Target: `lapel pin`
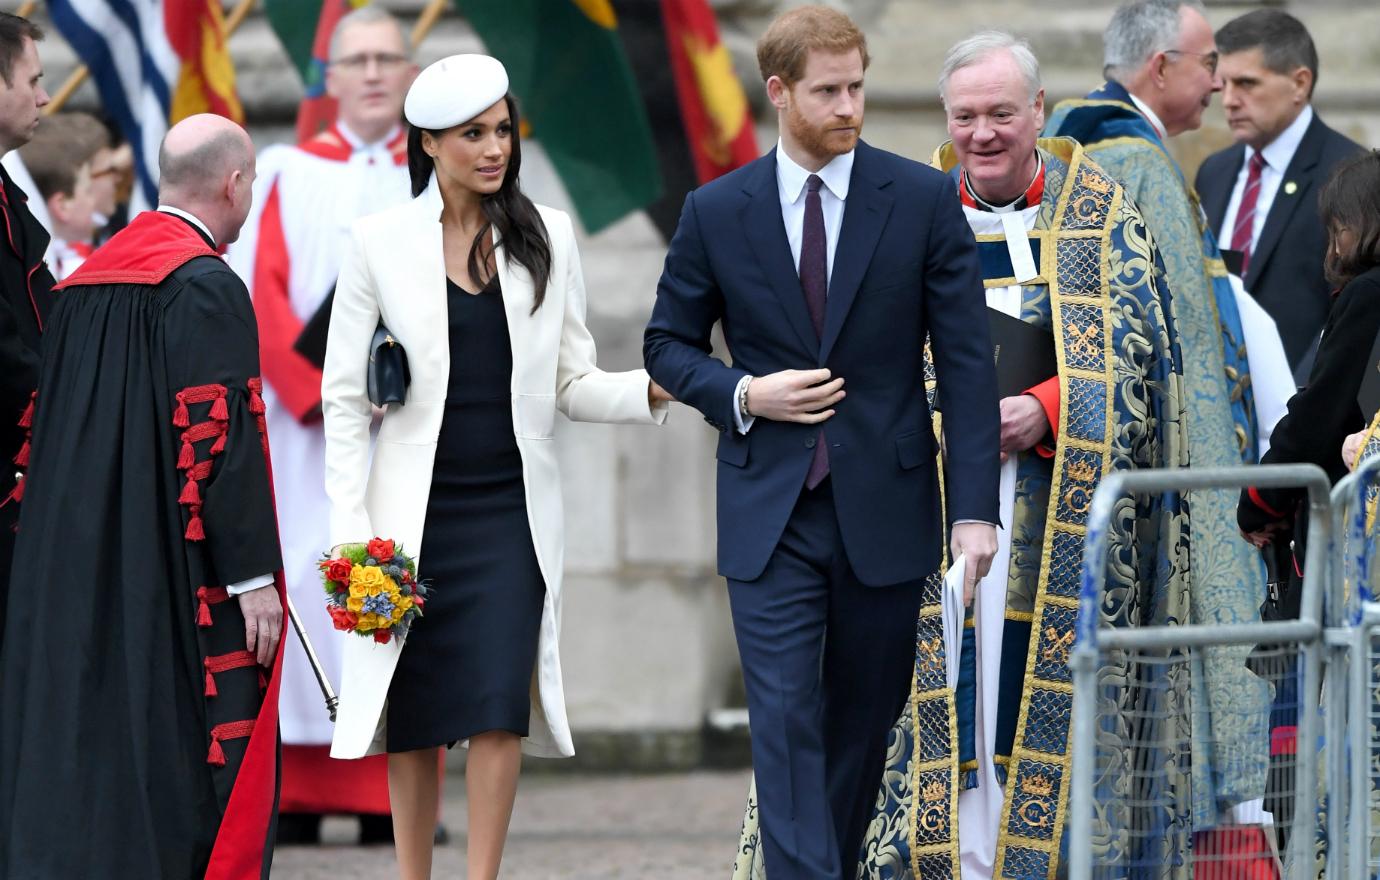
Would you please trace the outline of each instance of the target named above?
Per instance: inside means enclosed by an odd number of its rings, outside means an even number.
[[[1294,181],[1287,181],[1284,186],[1284,192],[1288,195],[1292,195],[1297,192],[1298,186]]]

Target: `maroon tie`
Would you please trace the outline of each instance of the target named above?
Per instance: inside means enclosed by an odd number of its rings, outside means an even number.
[[[813,326],[822,339],[828,278],[827,271],[827,247],[820,191],[823,179],[812,173],[807,180],[807,192],[803,225],[799,269],[800,280]],[[827,446],[822,427],[816,436],[807,439],[806,446],[813,446],[813,456],[806,479],[806,486],[813,491],[829,473]]]
[[[1254,223],[1261,182],[1261,174],[1265,163],[1262,153],[1256,151],[1250,160],[1247,179],[1236,217],[1231,239],[1231,249],[1242,253],[1242,274],[1244,275],[1249,264],[1254,234]]]

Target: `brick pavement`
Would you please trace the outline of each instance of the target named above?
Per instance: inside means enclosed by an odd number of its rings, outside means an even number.
[[[541,774],[523,776],[504,860],[502,877],[520,880],[623,878],[642,880],[728,880],[749,780],[749,771],[703,771],[684,774],[621,776]],[[322,832],[327,843],[319,847],[283,847],[275,855],[273,878],[279,880],[393,880],[396,871],[391,848],[350,846],[355,833],[352,821],[331,818]],[[432,877],[459,880],[464,876],[465,800],[461,776],[447,778],[444,816],[453,836],[450,845],[437,848]]]

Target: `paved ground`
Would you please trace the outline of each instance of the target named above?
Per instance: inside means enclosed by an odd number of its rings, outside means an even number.
[[[636,878],[640,880],[728,880],[749,780],[749,771],[703,772],[677,775],[626,776],[534,775],[522,779],[503,865],[502,877],[538,880],[549,878]],[[328,820],[322,834],[328,842],[320,847],[280,847],[274,861],[274,880],[390,880],[396,876],[391,847],[352,847],[356,827],[350,819]],[[444,818],[453,835],[450,845],[438,849],[432,875],[439,880],[460,880],[464,875],[465,799],[461,777],[448,777]]]

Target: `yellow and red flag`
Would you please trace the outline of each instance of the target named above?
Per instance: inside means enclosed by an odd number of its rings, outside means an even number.
[[[181,60],[181,66],[173,93],[169,117],[170,124],[197,113],[214,113],[244,124],[244,111],[236,92],[234,68],[227,44],[228,37],[220,0],[172,0],[164,5],[164,19],[168,41]]]

